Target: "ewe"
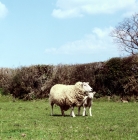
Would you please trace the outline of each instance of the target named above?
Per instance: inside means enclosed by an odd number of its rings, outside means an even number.
[[[94,94],[97,92],[88,92],[88,93],[87,97],[86,95],[84,101],[81,106],[78,107],[78,115],[80,115],[80,110],[82,106],[83,108],[83,116],[86,116],[86,109],[88,106],[89,110],[89,115],[92,116],[92,111],[91,113],[92,105],[92,100],[94,96]]]
[[[86,96],[86,92],[88,92],[92,91],[92,88],[90,87],[88,82],[78,82],[74,85],[69,85],[57,84],[52,87],[50,91],[49,98],[50,103],[52,110],[51,115],[53,115],[53,105],[55,104],[59,106],[61,110],[62,115],[64,116],[64,111],[69,110],[67,109],[71,108],[71,113],[70,115],[74,117],[75,117],[74,108],[75,106],[79,106],[81,105],[83,101],[85,96]]]

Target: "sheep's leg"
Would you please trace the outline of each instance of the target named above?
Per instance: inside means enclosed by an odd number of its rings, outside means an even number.
[[[74,111],[74,107],[71,107],[71,111],[70,116],[75,117],[76,117]]]
[[[84,105],[83,110],[83,116],[87,115],[86,114],[86,107]]]
[[[89,113],[91,117],[92,115],[91,106],[90,108],[89,106]]]
[[[80,113],[81,107],[82,106],[78,107],[78,114],[80,117]]]
[[[53,107],[54,103],[51,103],[51,116],[53,116]]]
[[[62,116],[65,116],[64,111],[62,107],[60,107]]]

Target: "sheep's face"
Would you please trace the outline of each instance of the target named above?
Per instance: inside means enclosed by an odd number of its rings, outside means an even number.
[[[91,92],[93,89],[89,86],[89,82],[77,82],[75,85],[80,89],[84,91],[85,92]]]
[[[90,87],[89,82],[84,82],[83,81],[82,86],[85,92],[86,91],[87,92],[91,92],[93,89]]]
[[[94,95],[96,92],[89,92],[87,96],[89,97],[87,98],[93,99]]]

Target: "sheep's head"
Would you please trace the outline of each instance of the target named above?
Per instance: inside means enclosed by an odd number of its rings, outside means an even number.
[[[76,86],[81,90],[83,90],[85,92],[91,92],[93,89],[89,86],[89,82],[78,82],[74,85]]]

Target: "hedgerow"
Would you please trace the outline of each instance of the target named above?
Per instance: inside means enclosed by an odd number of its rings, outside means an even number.
[[[39,98],[44,98],[48,97],[48,96],[50,89],[53,85],[58,83],[63,84],[73,84],[78,81],[82,81],[89,82],[93,89],[97,92],[96,97],[109,96],[113,97],[114,96],[118,96],[121,98],[132,99],[130,98],[137,99],[138,95],[138,55],[134,55],[136,56],[131,56],[123,58],[119,57],[115,58],[112,58],[107,61],[103,62],[98,62],[85,64],[65,65],[61,64],[53,66],[54,65],[38,65],[27,67],[22,67],[14,69],[5,68],[1,68],[0,71],[0,88],[3,94],[7,95],[6,94],[10,93],[11,94],[16,98],[27,100]]]

